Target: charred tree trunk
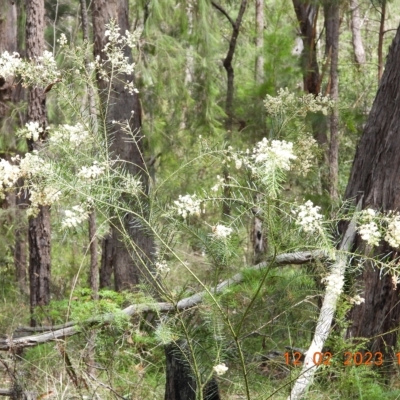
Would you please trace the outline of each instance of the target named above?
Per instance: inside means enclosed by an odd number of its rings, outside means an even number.
[[[39,214],[35,217],[31,217],[29,221],[29,267],[30,289],[30,301],[31,313],[33,313],[35,307],[49,304],[50,300],[50,290],[51,250],[50,246],[51,242],[50,221],[50,210],[48,206],[39,206]],[[37,57],[42,56],[45,48],[44,43],[44,0],[26,0],[26,12],[27,16],[26,25],[26,45],[27,57],[33,60]],[[47,119],[46,112],[46,100],[43,88],[38,87],[30,88],[28,99],[28,120],[38,122],[43,129],[43,133],[40,139],[45,140]],[[28,139],[28,151],[39,150],[39,144]],[[32,326],[37,325],[35,320],[32,316],[31,321]]]
[[[100,272],[100,288],[103,289],[105,288],[110,289],[112,285],[113,260],[113,244],[112,237],[111,233],[102,239],[102,252]]]
[[[130,94],[125,85],[126,81],[134,81],[134,74],[128,74],[110,83],[112,85],[106,118],[109,123],[114,120],[119,121],[129,121],[131,130],[136,136],[136,141],[120,127],[114,124],[112,132],[107,132],[110,151],[116,159],[120,159],[121,168],[123,168],[134,176],[139,176],[145,188],[149,185],[142,156],[143,152],[143,144],[139,137],[141,126],[141,109],[138,95],[136,93]],[[138,226],[138,221],[134,221],[131,215],[124,215],[122,224],[115,217],[112,228],[114,281],[116,290],[122,290],[134,287],[146,274],[145,265],[149,266],[154,254],[154,242],[152,237],[145,232],[142,226]],[[130,29],[128,18],[128,0],[94,0],[92,4],[92,11],[94,34],[94,55],[104,59],[103,49],[107,43],[107,39],[105,35],[106,25],[113,19],[117,22],[122,33]],[[98,84],[101,91],[105,94],[109,83],[103,80],[99,79]],[[125,244],[123,232],[128,232],[134,248]],[[126,49],[125,56],[132,62],[131,49]],[[103,102],[107,100],[104,96]]]
[[[170,344],[165,347],[167,377],[166,390],[164,400],[196,400],[196,395],[197,385],[196,381],[192,375],[190,366],[182,355],[181,350],[177,344]],[[203,395],[204,400],[220,400],[218,385],[216,380],[213,378],[204,386]]]
[[[371,208],[383,211],[394,210],[400,210],[400,183],[399,179],[400,165],[400,95],[400,27],[390,48],[385,70],[365,128],[356,152],[349,181],[345,195],[347,199],[353,198],[360,193],[364,194],[363,208]],[[348,318],[352,321],[347,333],[348,338],[363,337],[370,338],[369,348],[372,352],[379,351],[387,354],[394,350],[397,342],[397,331],[400,321],[400,307],[397,281],[393,283],[393,278],[388,274],[381,274],[379,269],[368,263],[357,280],[363,284],[361,296],[365,298],[365,303],[355,306],[351,311]],[[387,254],[389,261],[396,253],[383,241],[374,253],[381,255]],[[359,237],[356,244],[361,251],[364,245]]]

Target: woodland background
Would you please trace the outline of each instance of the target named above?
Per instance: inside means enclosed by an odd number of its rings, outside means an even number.
[[[400,50],[398,0],[309,1],[240,0],[80,0],[3,0],[0,5],[0,52],[17,52],[24,58],[40,57],[46,49],[53,54],[60,70],[71,68],[71,60],[63,54],[62,34],[87,67],[108,43],[107,26],[114,19],[121,29],[139,33],[135,48],[124,55],[135,63],[135,70],[124,72],[136,88],[132,95],[124,84],[116,80],[109,99],[104,97],[109,84],[94,73],[86,86],[80,77],[84,68],[71,75],[64,89],[70,91],[71,103],[93,122],[104,121],[104,137],[110,134],[109,149],[115,161],[122,160],[121,173],[140,177],[144,183],[143,219],[155,222],[151,233],[132,221],[128,212],[89,210],[87,222],[66,229],[62,222],[72,197],[55,206],[40,204],[38,215],[28,216],[29,194],[24,189],[9,191],[1,201],[0,250],[0,395],[18,399],[48,398],[203,399],[250,399],[287,398],[300,370],[293,364],[292,351],[304,356],[313,334],[322,303],[326,262],[311,252],[322,247],[305,237],[293,237],[282,219],[268,220],[262,191],[252,197],[252,205],[243,210],[231,184],[225,185],[219,201],[204,210],[210,228],[221,220],[238,228],[228,246],[207,249],[207,231],[196,217],[173,225],[158,204],[173,204],[179,195],[208,191],[218,181],[230,182],[233,165],[217,163],[204,155],[220,149],[251,149],[263,139],[298,140],[306,130],[315,141],[315,163],[304,176],[291,176],[284,184],[280,199],[313,200],[331,222],[331,246],[336,249],[347,224],[345,214],[360,198],[362,209],[397,210],[400,130]],[[397,251],[382,243],[373,251],[357,235],[351,251],[364,254],[369,263],[349,273],[325,349],[333,354],[334,364],[320,368],[305,398],[395,399],[400,397],[397,331],[399,326]],[[68,78],[57,79],[44,86],[19,84],[18,77],[0,77],[0,155],[5,160],[37,150],[49,139],[46,127],[77,123],[75,114],[64,109],[59,89]],[[300,97],[305,94],[330,96],[337,106],[325,113],[309,113],[280,131],[275,128],[283,122],[271,117],[263,104],[267,95],[276,96],[284,88]],[[384,367],[343,366],[343,354],[369,351],[385,355]],[[204,295],[200,302],[191,296],[222,283],[239,272],[238,285],[229,289],[215,304]],[[15,135],[28,121],[37,121],[42,128],[39,142]],[[155,289],[139,265],[143,261],[148,266],[165,267]],[[154,232],[174,243],[174,252],[165,255],[165,266],[153,261],[163,246]],[[235,333],[230,339],[216,309],[223,308]],[[111,200],[136,210],[136,199],[108,195]],[[216,359],[230,368],[224,376],[215,372]],[[298,251],[305,259],[279,258],[279,254]],[[354,307],[348,299],[360,292],[365,302]],[[174,323],[166,322],[164,310],[180,315]],[[110,128],[114,121],[125,121],[136,140],[120,125]],[[273,264],[266,275],[261,271],[269,261]],[[241,178],[254,188],[250,175]],[[358,263],[356,254],[348,262]],[[387,262],[390,273],[381,268]],[[181,299],[191,300],[181,307]]]

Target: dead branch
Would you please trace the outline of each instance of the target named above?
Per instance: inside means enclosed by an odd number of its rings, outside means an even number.
[[[40,334],[21,337],[11,337],[0,340],[0,351],[7,351],[18,348],[33,347],[51,341],[61,340],[65,338],[79,333],[85,330],[111,323],[117,317],[117,313],[109,313],[80,322],[69,322],[64,325],[59,325],[52,327],[41,327],[49,330]],[[231,278],[222,282],[214,288],[200,292],[179,301],[175,304],[166,302],[132,305],[122,310],[121,313],[129,317],[148,312],[156,312],[160,313],[177,312],[194,307],[202,303],[203,299],[208,293],[215,294],[220,294],[230,287],[241,283],[244,278],[242,273],[238,273]],[[309,251],[290,253],[286,253],[279,255],[273,260],[272,259],[249,268],[249,270],[261,270],[270,266],[272,261],[274,266],[293,264],[300,265],[308,263],[318,259],[328,258],[327,252],[320,250]],[[23,332],[32,332],[33,328],[21,327],[16,330],[20,333]],[[36,333],[40,328],[34,328]]]

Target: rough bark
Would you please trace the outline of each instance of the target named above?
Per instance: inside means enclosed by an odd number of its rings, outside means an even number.
[[[355,198],[360,192],[364,194],[363,208],[371,208],[383,211],[400,210],[400,182],[398,178],[400,171],[400,71],[398,67],[400,63],[400,29],[399,27],[390,49],[386,65],[376,97],[357,149],[345,195],[347,199]],[[395,348],[397,341],[397,331],[400,321],[400,305],[398,299],[398,285],[393,286],[392,277],[388,274],[381,274],[380,270],[367,262],[357,281],[363,285],[361,296],[365,298],[365,303],[354,307],[348,316],[352,322],[347,333],[348,338],[363,337],[370,338],[369,348],[374,352],[379,350],[384,354]],[[374,253],[382,255],[387,253],[389,261],[394,255],[392,249],[382,242]],[[356,244],[360,251],[365,247],[359,237]]]
[[[102,252],[100,274],[100,288],[102,289],[106,288],[110,289],[112,285],[112,279],[111,281],[113,269],[113,242],[111,233],[102,239]]]
[[[306,2],[302,0],[293,0],[294,8],[299,25],[303,41],[304,47],[303,51],[301,55],[301,60],[303,72],[304,92],[311,93],[317,95],[320,93],[320,76],[316,52],[316,23],[318,16],[319,6],[313,2]]]
[[[330,128],[329,157],[329,193],[332,201],[337,201],[339,196],[338,189],[339,163],[339,113],[337,104],[339,99],[339,79],[338,72],[339,48],[340,7],[338,0],[329,0],[324,4],[325,12],[326,40],[326,47],[327,51],[330,55],[330,88],[329,92],[331,99],[337,103],[331,112],[329,124]]]
[[[38,215],[29,219],[29,267],[30,289],[30,305],[32,314],[36,306],[43,306],[49,304],[50,300],[50,277],[51,263],[50,242],[51,238],[50,225],[50,211],[48,206],[40,206]],[[27,57],[33,60],[43,54],[45,48],[44,43],[44,0],[26,0],[26,7],[27,18],[26,23],[26,45]],[[43,88],[35,87],[30,89],[28,97],[28,120],[38,122],[45,132],[47,122],[46,109],[46,100]],[[41,145],[28,139],[28,147],[29,151],[38,150]],[[31,323],[33,327],[36,323],[36,320],[32,316]],[[43,134],[40,140],[46,140]]]
[[[147,187],[147,177],[144,172],[145,166],[142,156],[143,152],[143,144],[140,139],[141,117],[141,109],[138,95],[129,93],[124,87],[127,80],[133,81],[135,76],[127,74],[112,82],[106,119],[111,125],[111,121],[129,121],[131,130],[136,136],[136,141],[119,127],[114,124],[112,132],[107,132],[110,151],[115,159],[119,159],[121,167],[133,175],[141,178],[143,185]],[[114,281],[116,290],[121,290],[131,288],[138,284],[140,279],[144,277],[146,272],[144,265],[149,265],[155,251],[153,238],[145,232],[138,222],[133,220],[130,214],[124,215],[122,224],[115,217],[112,228]],[[94,0],[92,4],[92,11],[94,35],[94,48],[95,56],[105,57],[102,51],[108,40],[105,34],[106,26],[113,18],[118,24],[122,33],[130,29],[128,18],[128,0],[116,1]],[[99,79],[98,84],[101,91],[105,94],[108,88],[108,83]],[[124,241],[123,231],[128,231],[133,245],[127,245]],[[131,49],[126,49],[125,56],[132,62]],[[107,100],[103,96],[103,103]]]
[[[354,53],[356,63],[361,67],[366,63],[366,58],[361,33],[361,20],[360,15],[359,4],[358,0],[350,0],[351,20],[352,42]]]
[[[15,209],[14,218],[15,231],[14,260],[17,281],[21,294],[27,293],[27,281],[26,277],[27,263],[27,254],[26,250],[27,236],[27,228],[22,222],[23,218],[20,208],[23,208],[23,201],[20,196],[13,195],[14,202],[13,207]],[[18,17],[21,12],[20,8],[15,1],[5,0],[0,5],[0,54],[6,51],[10,53],[16,52],[20,52],[19,46],[18,29]],[[16,125],[20,125],[22,121],[12,118],[13,105],[19,102],[23,99],[23,91],[20,85],[16,85],[12,76],[7,79],[0,77],[0,121],[5,133],[14,131]],[[11,148],[15,147],[15,138],[9,138]]]

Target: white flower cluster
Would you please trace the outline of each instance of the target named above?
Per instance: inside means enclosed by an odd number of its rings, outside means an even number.
[[[46,187],[41,190],[36,189],[32,188],[30,190],[30,196],[31,208],[36,209],[40,205],[44,206],[48,206],[58,201],[62,193],[59,189],[52,187]]]
[[[0,159],[0,199],[4,199],[5,195],[4,192],[8,189],[12,188],[20,177],[20,168],[16,165],[15,165],[4,159]]]
[[[105,166],[101,166],[95,161],[94,161],[92,166],[87,167],[85,166],[81,167],[77,174],[78,177],[88,181],[93,180],[97,178],[103,174],[105,170]]]
[[[178,215],[180,215],[185,219],[190,215],[195,215],[199,216],[201,212],[201,200],[197,199],[196,195],[190,195],[188,194],[183,196],[179,195],[179,199],[174,201]]]
[[[228,368],[224,362],[213,367],[214,372],[219,376],[224,375],[228,370]]]
[[[225,239],[232,234],[233,231],[232,228],[219,224],[218,224],[212,228],[213,236],[214,238],[219,239]]]
[[[72,210],[65,210],[65,217],[62,222],[62,228],[73,228],[80,224],[87,219],[88,219],[89,215],[88,211],[85,210],[82,206],[78,205],[73,207],[72,206]]]
[[[255,164],[262,167],[268,173],[273,172],[277,168],[284,170],[290,170],[290,161],[296,159],[296,157],[293,152],[293,143],[284,141],[275,140],[269,141],[265,137],[263,140],[257,143],[255,149],[254,147],[252,158]]]
[[[20,67],[21,67],[22,61],[19,54],[15,52],[11,54],[6,51],[0,56],[0,76],[4,78],[5,79],[15,76]]]
[[[85,129],[81,123],[77,123],[77,124],[73,126],[66,124],[59,126],[56,130],[52,131],[49,140],[51,144],[56,144],[64,146],[69,145],[74,148],[76,148],[80,146],[91,142],[92,138],[89,132]]]
[[[396,214],[387,217],[387,220],[388,224],[385,239],[389,244],[391,247],[396,248],[400,247],[400,215],[396,213]]]
[[[20,176],[25,177],[31,178],[35,176],[48,176],[51,172],[51,165],[44,160],[44,159],[40,157],[38,151],[34,151],[30,153],[26,153],[24,158],[20,159],[20,165],[19,163],[20,171]]]
[[[224,186],[225,180],[224,182],[224,178],[219,175],[217,175],[217,182],[211,189],[212,191],[217,192],[220,188]]]
[[[135,47],[141,32],[129,33],[127,30],[124,36],[119,33],[120,29],[113,20],[111,23],[106,25],[105,36],[109,39],[103,50],[107,57],[107,60],[101,60],[97,57],[92,67],[96,68],[102,80],[109,81],[109,76],[107,69],[106,64],[111,64],[113,73],[116,74],[121,74],[132,75],[135,68],[135,63],[130,63],[128,57],[126,57],[124,49],[127,46],[133,49]],[[136,88],[132,79],[126,79],[125,87],[129,92],[131,94],[138,93],[138,89]]]
[[[168,273],[170,270],[166,261],[164,260],[160,260],[155,263],[155,267],[157,271],[157,273]]]
[[[319,232],[323,229],[321,224],[323,216],[320,213],[320,206],[314,206],[312,202],[309,200],[303,205],[298,206],[298,209],[293,211],[296,216],[296,224],[300,226],[305,232],[309,232],[311,233],[315,232]]]
[[[311,169],[315,163],[316,156],[318,149],[318,145],[316,140],[309,134],[302,135],[296,142],[295,147],[296,162],[295,160],[296,167],[295,169],[300,175],[306,176]]]
[[[143,189],[142,183],[138,177],[133,176],[129,173],[124,179],[123,186],[124,184],[124,190],[128,193],[132,195],[138,195]]]
[[[31,139],[29,140],[37,141],[39,138],[41,133],[43,133],[43,127],[36,121],[31,121],[25,124],[26,127],[27,128],[23,130],[23,134],[26,139]]]
[[[359,305],[365,302],[365,299],[358,295],[355,296],[349,300],[350,304],[355,305]]]
[[[361,224],[358,228],[358,231],[362,239],[368,243],[368,244],[373,246],[378,245],[381,238],[381,234],[378,228],[378,224],[373,220],[376,219],[377,215],[376,211],[372,209],[366,209],[361,212],[360,218]]]
[[[340,295],[342,291],[342,289],[344,285],[344,275],[339,272],[341,271],[335,271],[335,272],[322,279],[322,282],[326,284],[326,291],[333,294]]]
[[[66,35],[63,33],[61,33],[60,37],[57,41],[60,45],[62,47],[66,46],[68,42]]]
[[[38,57],[33,61],[22,63],[18,71],[21,75],[25,86],[30,86],[39,86],[44,87],[59,80],[61,75],[60,71],[58,70],[56,61],[52,53],[48,51],[44,51],[43,56]]]
[[[325,115],[327,115],[329,110],[333,107],[334,103],[330,98],[321,94],[315,96],[312,94],[306,94],[299,97],[295,93],[289,92],[288,88],[283,89],[281,88],[276,97],[267,95],[264,104],[269,115],[274,116],[291,113],[291,114],[304,117],[309,112],[321,112]]]

